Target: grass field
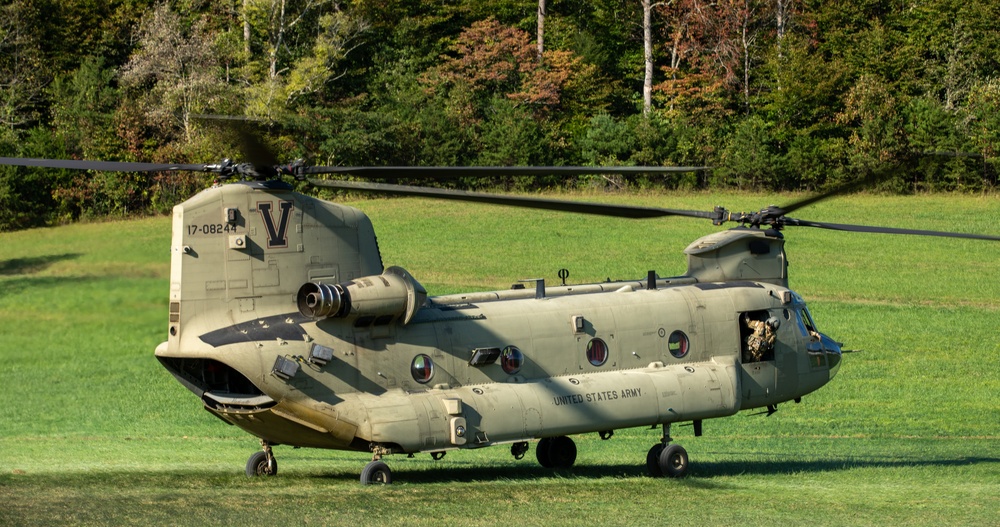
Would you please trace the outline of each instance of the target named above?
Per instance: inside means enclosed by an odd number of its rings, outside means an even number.
[[[170,219],[153,218],[0,234],[0,388],[5,397],[0,420],[0,525],[324,525],[583,525],[999,525],[1000,521],[1000,343],[996,321],[1000,311],[1000,243],[843,233],[801,228],[787,231],[791,286],[806,298],[821,330],[860,352],[847,356],[836,380],[798,404],[782,405],[771,418],[747,413],[705,423],[705,436],[695,439],[690,428],[674,428],[674,437],[692,456],[691,476],[683,480],[652,479],[644,475],[645,452],[660,437],[657,430],[620,430],[609,442],[590,435],[575,437],[580,453],[575,468],[554,473],[535,464],[532,452],[518,462],[503,448],[451,453],[444,459],[389,457],[397,483],[389,487],[361,487],[356,479],[367,458],[362,454],[276,447],[281,472],[276,478],[252,479],[243,476],[243,463],[259,446],[255,439],[201,411],[201,403],[160,367],[151,352],[166,335]],[[691,219],[623,220],[408,199],[352,201],[372,217],[386,264],[405,267],[434,294],[507,287],[518,279],[544,276],[554,284],[558,268],[570,269],[570,282],[643,277],[650,268],[665,276],[684,273],[683,247],[717,227]],[[794,214],[811,220],[1000,234],[1000,198],[960,196],[879,197],[857,196],[826,201]],[[795,196],[687,195],[567,196],[572,198],[706,210],[719,203],[736,210],[793,200]]]

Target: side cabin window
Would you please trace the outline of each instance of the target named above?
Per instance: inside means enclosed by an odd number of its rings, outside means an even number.
[[[748,363],[764,361],[774,361],[774,347],[777,330],[780,324],[777,318],[771,316],[769,312],[765,310],[746,312],[739,317],[741,348],[741,359],[743,363]]]
[[[678,330],[671,333],[668,342],[668,348],[671,354],[676,358],[680,359],[686,357],[690,348],[690,344],[687,335],[681,331]]]
[[[411,374],[414,380],[421,384],[426,384],[433,378],[434,372],[434,365],[430,357],[425,354],[419,354],[411,361]]]
[[[601,338],[594,338],[587,344],[586,354],[587,358],[591,365],[596,366],[601,366],[605,364],[609,355],[609,350],[607,345]]]
[[[501,368],[509,375],[513,375],[518,373],[524,363],[524,355],[516,346],[508,346],[503,349],[500,358]]]

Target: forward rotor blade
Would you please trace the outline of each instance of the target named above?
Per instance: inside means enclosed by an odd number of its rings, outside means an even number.
[[[395,195],[413,196],[501,205],[537,209],[579,213],[628,218],[652,218],[668,216],[680,216],[715,219],[718,214],[709,212],[615,205],[493,194],[432,188],[333,180],[324,180],[308,179],[310,183],[316,186],[346,190],[353,190]]]
[[[799,200],[787,205],[779,207],[781,214],[787,214],[799,209],[836,196],[871,187],[881,179],[882,175],[877,174],[866,178],[837,185],[825,191]]]
[[[1000,241],[1000,236],[926,230],[870,226],[816,222],[785,217],[782,223],[785,225],[814,227],[831,230],[854,232],[886,234],[898,234],[928,236],[958,238],[985,240]]]
[[[203,164],[164,164],[133,162],[119,162],[76,160],[64,160],[21,158],[0,157],[0,165],[35,167],[81,170],[92,170],[122,172],[148,172],[171,171],[210,171],[212,166]]]
[[[446,176],[450,177],[473,176],[585,175],[600,174],[611,174],[630,175],[660,173],[679,173],[705,170],[710,167],[642,167],[626,166],[604,167],[561,166],[539,167],[532,166],[512,167],[432,167],[428,166],[348,167],[325,166],[302,167],[299,173],[304,175],[313,174],[348,174],[362,177],[383,177],[387,178],[406,177]]]

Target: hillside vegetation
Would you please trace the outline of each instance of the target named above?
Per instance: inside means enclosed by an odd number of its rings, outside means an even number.
[[[618,178],[465,178],[445,184],[467,188],[498,187],[521,190],[590,186],[773,191],[810,190],[886,171],[881,190],[907,193],[928,191],[989,192],[996,186],[1000,136],[1000,3],[988,0],[795,1],[457,0],[430,2],[409,0],[11,0],[0,5],[0,156],[209,164],[247,156],[210,114],[251,119],[282,159],[329,165],[690,165],[714,167],[697,173],[625,180]],[[162,212],[210,182],[211,175],[110,174],[0,167],[0,231],[96,217]]]

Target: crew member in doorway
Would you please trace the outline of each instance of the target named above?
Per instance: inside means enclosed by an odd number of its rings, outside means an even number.
[[[747,339],[747,344],[748,362],[757,362],[761,361],[765,354],[773,349],[775,338],[775,333],[779,326],[779,322],[777,318],[771,317],[766,320],[759,320],[747,317],[746,323],[751,332]]]

